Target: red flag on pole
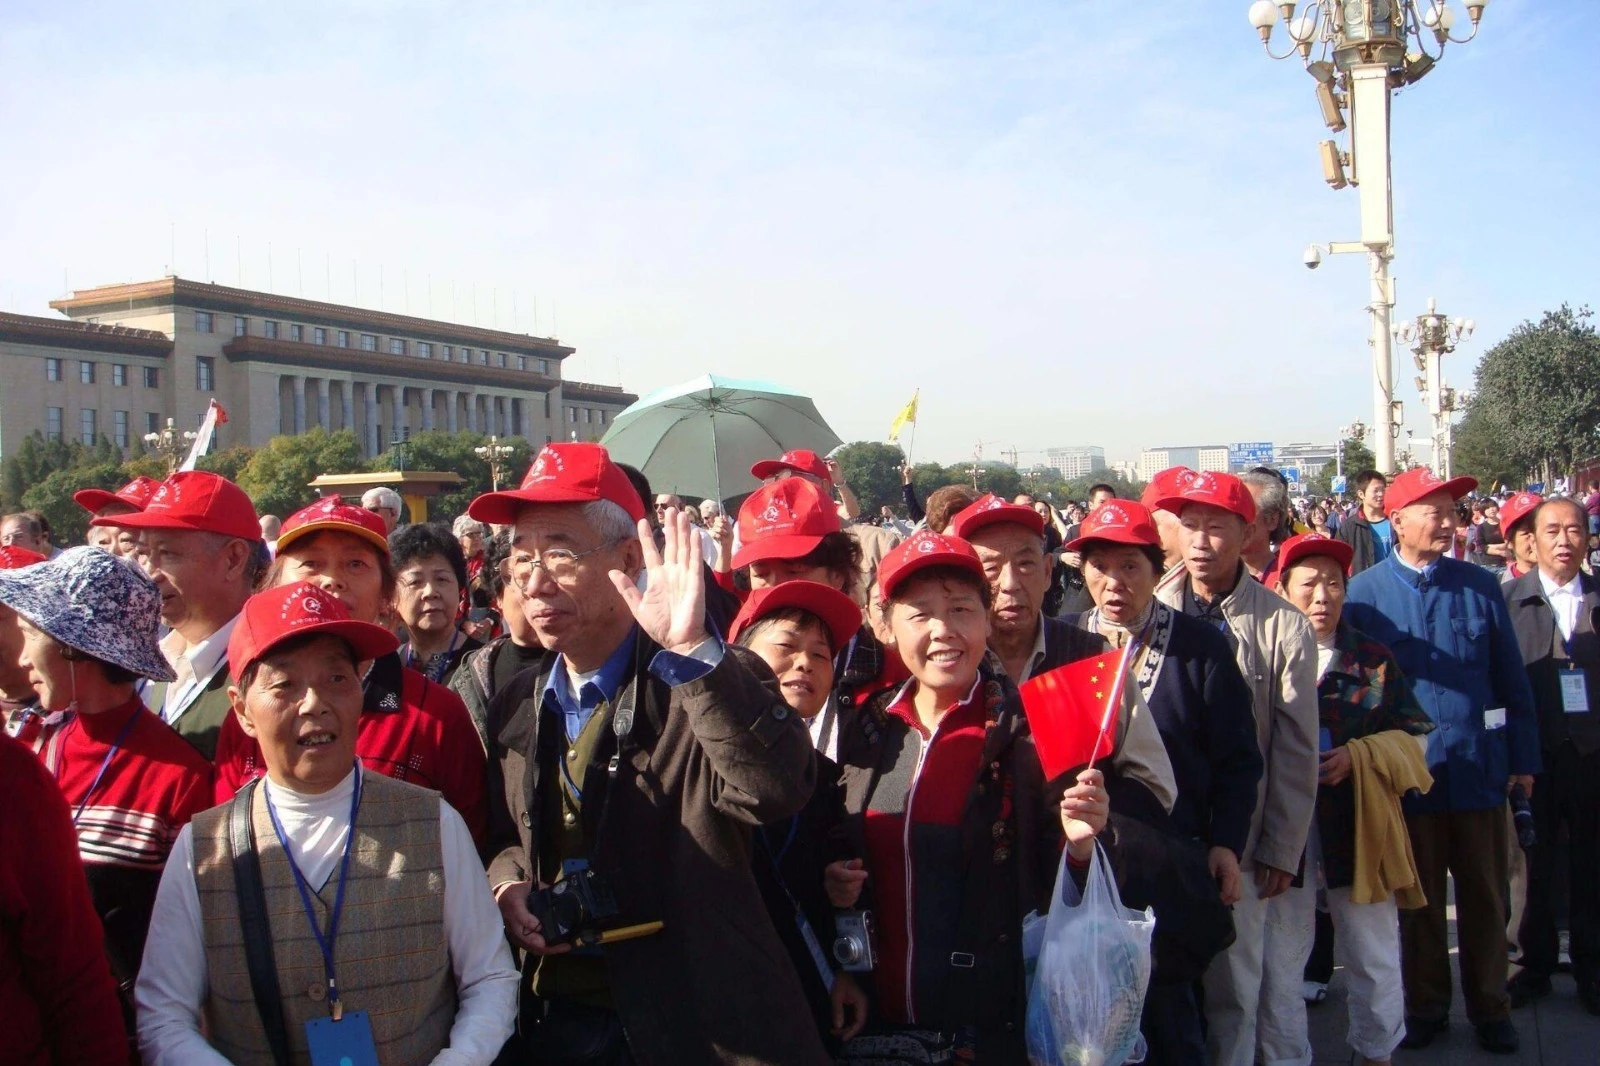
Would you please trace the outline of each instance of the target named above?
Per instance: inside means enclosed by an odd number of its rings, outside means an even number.
[[[1118,649],[1077,661],[1032,678],[1021,686],[1020,694],[1047,781],[1071,769],[1087,766],[1109,749],[1107,737],[1112,735],[1121,703],[1124,650]]]

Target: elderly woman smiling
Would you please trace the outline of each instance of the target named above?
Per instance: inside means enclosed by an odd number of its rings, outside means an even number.
[[[511,1034],[517,988],[498,914],[464,821],[438,794],[361,769],[355,750],[363,694],[357,664],[391,653],[397,641],[382,627],[352,619],[341,603],[318,586],[297,581],[250,598],[229,641],[230,697],[239,726],[260,745],[267,778],[247,785],[229,802],[202,814],[180,834],[162,880],[137,995],[141,1050],[147,1064],[314,1062],[488,1064]]]

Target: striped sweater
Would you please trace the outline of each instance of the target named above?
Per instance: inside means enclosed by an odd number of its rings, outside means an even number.
[[[203,757],[135,696],[117,708],[93,715],[53,715],[32,745],[56,779],[75,818],[80,852],[97,910],[106,928],[107,948],[117,977],[128,980],[136,973],[162,868],[179,830],[197,813],[212,805],[212,768]],[[108,763],[105,758],[120,736],[122,741]]]

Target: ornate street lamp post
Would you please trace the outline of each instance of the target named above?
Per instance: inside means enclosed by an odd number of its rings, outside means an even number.
[[[491,435],[484,445],[475,448],[474,453],[488,464],[491,476],[492,491],[498,491],[500,479],[504,470],[504,464],[513,454],[515,450],[512,445],[502,444],[497,436]]]
[[[1435,300],[1430,296],[1427,311],[1411,322],[1403,322],[1393,327],[1396,340],[1411,347],[1415,366],[1422,374],[1415,382],[1429,410],[1434,470],[1442,478],[1451,477],[1452,415],[1457,407],[1458,398],[1455,390],[1443,384],[1442,357],[1454,352],[1460,341],[1470,337],[1475,328],[1473,320],[1458,317],[1453,320],[1437,312]]]
[[[160,455],[166,460],[168,477],[175,472],[182,463],[197,435],[194,431],[177,431],[173,417],[168,417],[163,430],[144,434],[142,439],[149,449]]]

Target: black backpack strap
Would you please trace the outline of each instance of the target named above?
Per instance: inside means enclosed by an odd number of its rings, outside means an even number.
[[[289,1066],[288,1038],[282,1010],[282,999],[274,955],[258,854],[256,848],[251,809],[254,792],[262,783],[257,779],[238,791],[229,805],[228,827],[242,937],[251,987],[264,1032],[275,1062],[280,1066]]]

